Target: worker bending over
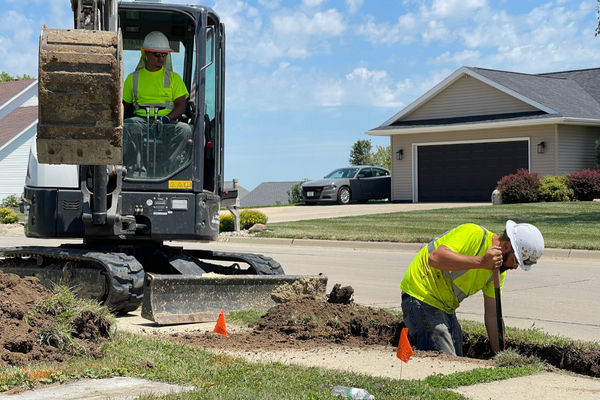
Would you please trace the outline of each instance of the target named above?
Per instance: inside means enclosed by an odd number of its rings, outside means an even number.
[[[506,271],[520,267],[527,272],[540,258],[544,250],[544,241],[541,233],[534,225],[524,223],[518,224],[508,219],[503,235],[498,236],[482,227],[472,224],[461,225],[433,240],[419,252],[410,265],[400,285],[402,292],[402,308],[404,321],[409,330],[409,336],[417,340],[418,349],[440,351],[447,354],[462,356],[462,330],[455,313],[462,300],[483,290],[485,323],[492,350],[497,353],[499,346],[495,301],[495,291],[492,274],[496,268],[500,271],[500,285],[502,289]]]
[[[124,84],[123,101],[125,113],[133,106],[134,117],[124,120],[124,164],[128,169],[128,177],[163,178],[169,176],[189,161],[191,157],[192,129],[187,123],[176,121],[184,114],[189,93],[180,76],[172,71],[171,50],[167,37],[159,31],[153,31],[146,36],[142,45],[140,61],[134,73],[129,74]]]

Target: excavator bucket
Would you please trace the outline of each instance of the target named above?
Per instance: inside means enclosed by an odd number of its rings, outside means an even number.
[[[255,309],[253,310],[267,309],[291,298],[307,295],[325,298],[328,277],[324,275],[223,275],[209,274],[204,276],[182,275],[164,275],[145,273],[144,296],[142,308],[142,317],[163,325],[217,321],[221,309],[226,312]]]
[[[120,32],[99,31],[78,29],[56,29],[43,26],[40,38],[38,95],[39,101],[39,119],[37,130],[38,162],[50,164],[95,165],[122,165],[122,135],[123,117],[122,94],[122,49]]]

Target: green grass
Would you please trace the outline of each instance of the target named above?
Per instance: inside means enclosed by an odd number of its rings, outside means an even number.
[[[159,397],[170,399],[281,399],[283,392],[288,400],[315,399],[334,399],[330,392],[335,385],[364,387],[379,400],[394,399],[465,399],[460,395],[444,389],[450,387],[455,387],[461,383],[472,384],[537,373],[536,368],[528,367],[493,368],[482,372],[444,377],[422,381],[412,381],[373,377],[366,375],[277,363],[251,363],[239,358],[215,354],[201,348],[149,336],[118,332],[112,341],[104,344],[105,357],[97,360],[87,357],[75,357],[65,364],[39,364],[25,368],[0,368],[0,391],[19,386],[34,386],[40,383],[63,382],[74,379],[89,378],[102,378],[114,376],[129,376],[195,387],[195,392]],[[159,398],[147,394],[145,399]]]
[[[507,219],[534,224],[543,234],[547,248],[589,249],[600,251],[600,202],[566,202],[562,203],[540,203],[469,207],[420,211],[416,211],[300,221],[268,224],[270,231],[257,234],[260,237],[298,238],[361,241],[372,241],[418,243],[426,243],[441,234],[463,223],[473,223],[481,225],[497,234],[502,233]]]

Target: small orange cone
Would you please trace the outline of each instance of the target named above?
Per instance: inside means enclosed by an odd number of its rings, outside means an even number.
[[[214,332],[222,335],[226,337],[228,337],[223,310],[221,310],[215,327],[213,331]]]
[[[411,346],[408,340],[407,334],[408,332],[408,328],[403,328],[401,332],[397,353],[398,358],[408,364],[409,359],[413,355],[413,351]]]

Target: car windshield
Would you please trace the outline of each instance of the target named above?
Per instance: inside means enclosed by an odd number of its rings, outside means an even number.
[[[358,172],[359,168],[354,168],[351,167],[347,168],[343,168],[335,170],[324,177],[327,178],[335,179],[346,178],[353,178],[356,174]]]

